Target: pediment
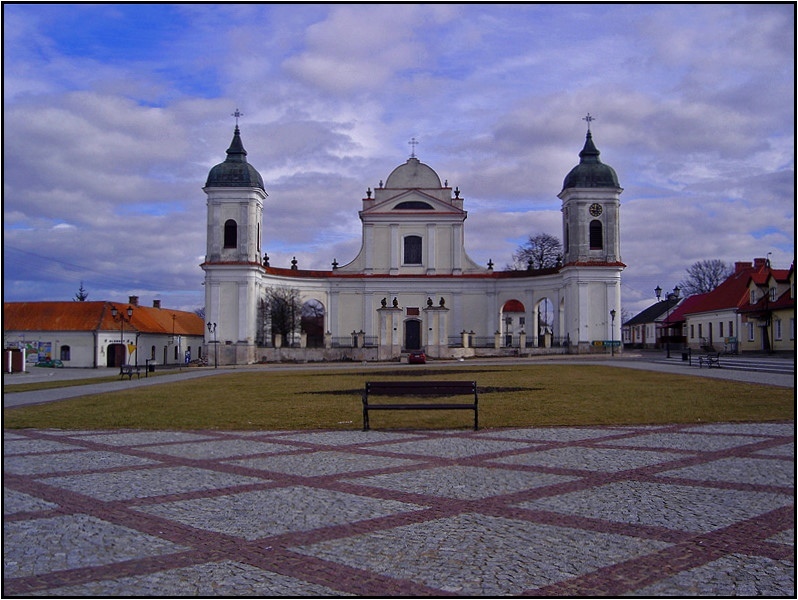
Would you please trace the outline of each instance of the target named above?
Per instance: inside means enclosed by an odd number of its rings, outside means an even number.
[[[420,212],[429,213],[463,213],[464,211],[450,203],[439,199],[418,189],[412,189],[403,191],[379,202],[364,211],[364,214],[383,214],[387,213],[398,215],[405,213],[416,213]]]

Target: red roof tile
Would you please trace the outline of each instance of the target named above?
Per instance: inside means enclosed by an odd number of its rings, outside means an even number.
[[[53,302],[11,302],[3,304],[3,331],[107,331],[119,329],[121,324],[112,317],[111,308],[115,306],[119,313],[125,314],[129,304],[99,301],[76,302],[57,301]],[[142,333],[188,335],[199,336],[204,335],[204,320],[194,313],[153,307],[134,306],[130,323],[126,322],[125,326]]]

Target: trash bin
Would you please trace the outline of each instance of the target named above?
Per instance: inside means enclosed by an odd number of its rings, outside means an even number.
[[[690,356],[690,351],[688,350],[684,350],[686,351],[682,351],[682,361],[688,362],[687,361],[689,360]]]

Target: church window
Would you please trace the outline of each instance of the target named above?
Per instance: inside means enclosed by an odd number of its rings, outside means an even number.
[[[603,250],[603,228],[602,223],[598,220],[591,220],[589,227],[589,242],[591,250]]]
[[[394,207],[394,210],[433,210],[433,207],[429,204],[425,202],[421,201],[405,201],[398,204]]]
[[[224,227],[224,248],[237,248],[237,225],[236,220],[230,219],[225,222]]]
[[[419,236],[411,235],[404,238],[404,264],[422,264],[422,238]]]

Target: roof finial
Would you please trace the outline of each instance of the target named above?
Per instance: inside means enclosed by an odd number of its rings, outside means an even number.
[[[240,112],[238,108],[236,108],[235,112],[230,115],[234,116],[236,120],[236,128],[238,128],[239,124],[239,118],[244,114]]]
[[[589,134],[591,130],[590,128],[590,124],[594,119],[595,121],[595,117],[591,116],[589,112],[588,112],[586,116],[581,119],[587,121],[587,125],[588,132]]]
[[[419,144],[419,143],[414,137],[407,143],[412,146],[411,147],[412,149],[410,158],[416,158],[415,151],[415,146]]]

